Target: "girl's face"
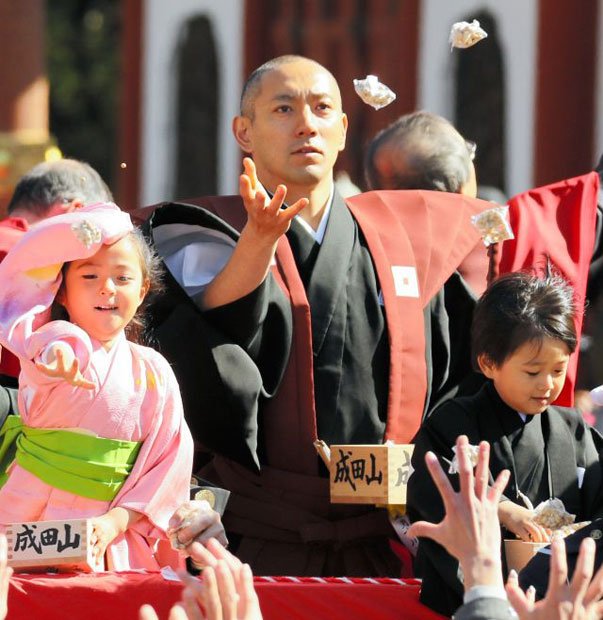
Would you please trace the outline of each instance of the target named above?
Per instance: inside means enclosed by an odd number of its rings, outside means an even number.
[[[80,327],[109,350],[121,332],[130,322],[147,293],[149,283],[143,278],[140,255],[136,245],[128,235],[112,245],[104,245],[93,257],[71,262],[66,271],[63,285],[57,296],[57,301],[64,306],[72,322]]]
[[[517,349],[499,366],[495,366],[483,356],[477,360],[484,375],[492,380],[499,395],[506,404],[519,412],[530,415],[540,414],[559,396],[565,381],[570,353],[569,349],[565,343],[557,339],[545,338],[541,346],[533,342],[525,343]]]

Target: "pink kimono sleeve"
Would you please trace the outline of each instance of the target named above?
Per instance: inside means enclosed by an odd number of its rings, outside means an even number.
[[[193,439],[184,418],[182,402],[177,381],[167,361],[161,358],[163,363],[155,379],[157,385],[164,384],[165,393],[160,409],[156,413],[152,431],[144,441],[133,470],[116,499],[112,502],[112,507],[118,506],[141,513],[146,517],[138,521],[132,528],[147,538],[165,538],[165,532],[170,518],[179,505],[188,500],[193,459]]]

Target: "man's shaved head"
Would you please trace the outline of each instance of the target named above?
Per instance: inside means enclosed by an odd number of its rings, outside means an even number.
[[[266,62],[252,72],[246,81],[243,87],[240,102],[240,114],[253,120],[254,116],[254,108],[255,100],[259,93],[261,88],[261,83],[264,76],[284,65],[304,61],[310,63],[323,70],[330,75],[336,85],[337,83],[332,73],[319,63],[306,57],[299,55],[284,55],[272,59]]]

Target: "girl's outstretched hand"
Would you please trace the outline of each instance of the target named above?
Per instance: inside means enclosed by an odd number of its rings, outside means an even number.
[[[52,378],[59,378],[64,380],[76,387],[81,387],[87,389],[94,389],[96,385],[84,378],[80,371],[79,362],[69,345],[59,342],[52,344],[48,354],[49,362],[45,364],[41,362],[36,362],[35,365],[38,370],[44,374]]]

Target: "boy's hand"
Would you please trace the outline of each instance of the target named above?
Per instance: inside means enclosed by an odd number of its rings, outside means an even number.
[[[513,533],[522,540],[528,542],[550,542],[550,531],[546,529],[534,521],[534,512],[524,507],[507,500],[500,503],[498,507],[498,514],[501,524],[509,531]]]
[[[509,471],[505,470],[499,474],[492,487],[488,486],[489,445],[485,442],[480,442],[477,464],[474,473],[469,454],[469,445],[467,436],[460,436],[456,442],[459,465],[460,492],[455,493],[436,456],[429,451],[424,457],[430,473],[441,495],[445,509],[445,517],[439,524],[433,524],[422,521],[415,522],[408,531],[408,535],[430,538],[444,547],[448,552],[459,560],[465,578],[464,585],[467,590],[474,585],[498,585],[502,587],[502,573],[500,563],[500,528],[496,513],[501,495],[508,481]]]

